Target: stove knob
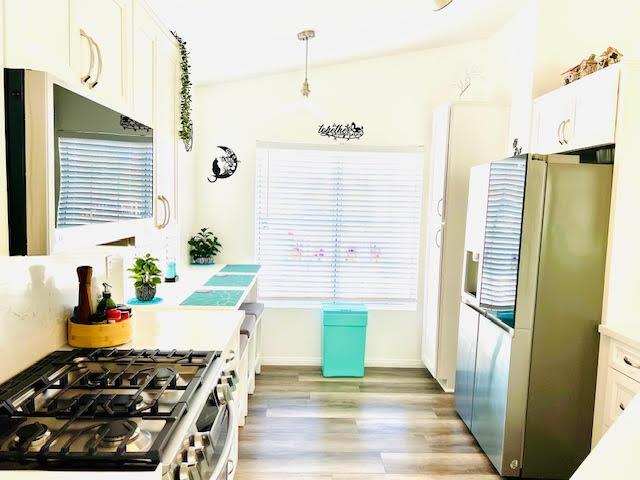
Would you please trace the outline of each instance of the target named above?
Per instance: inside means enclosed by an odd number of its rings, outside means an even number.
[[[192,435],[190,439],[190,445],[197,450],[202,450],[210,444],[209,436],[205,433],[197,433],[199,434]]]
[[[203,480],[195,465],[191,465],[185,462],[176,469],[176,480]]]

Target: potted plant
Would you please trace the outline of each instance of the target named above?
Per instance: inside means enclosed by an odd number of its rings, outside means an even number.
[[[136,297],[139,301],[150,301],[155,297],[157,284],[161,283],[160,275],[161,271],[157,265],[158,259],[153,257],[149,253],[144,256],[135,258],[135,262],[133,267],[127,270],[132,273],[131,278],[135,280],[134,284]]]
[[[214,257],[220,250],[222,246],[218,241],[218,238],[206,228],[202,228],[199,233],[192,237],[188,242],[191,248],[190,253],[193,263],[198,264],[214,264]]]

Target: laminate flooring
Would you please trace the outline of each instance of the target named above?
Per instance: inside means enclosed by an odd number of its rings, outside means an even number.
[[[368,368],[363,379],[323,379],[319,367],[273,367],[264,367],[256,380],[256,391],[249,400],[249,414],[239,436],[239,461],[235,480],[500,480],[490,463],[455,412],[453,395],[444,393],[434,379],[423,369]]]

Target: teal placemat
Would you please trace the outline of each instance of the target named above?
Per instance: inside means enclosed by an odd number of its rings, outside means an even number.
[[[231,307],[236,305],[244,293],[244,290],[214,290],[210,291],[197,291],[193,293],[180,304],[186,306]]]
[[[214,287],[245,287],[250,285],[253,280],[254,276],[252,275],[243,275],[239,274],[227,275],[223,275],[217,274],[210,278],[205,284],[205,286]]]
[[[160,297],[154,297],[154,298],[148,301],[141,301],[135,298],[132,298],[127,301],[127,304],[132,305],[152,305],[161,303],[164,299]]]
[[[256,273],[260,270],[261,266],[260,265],[246,264],[233,264],[227,265],[220,271],[226,273]]]

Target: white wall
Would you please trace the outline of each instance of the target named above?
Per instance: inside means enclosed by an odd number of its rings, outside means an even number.
[[[101,283],[106,280],[114,285],[113,298],[120,303],[122,296],[121,282],[116,281],[122,277],[122,265],[116,260],[109,263],[111,276],[107,274],[106,254],[89,254],[19,257],[0,257],[0,350],[0,384],[52,351],[67,345],[66,324],[78,299],[78,280],[76,272],[77,265],[89,265],[93,267],[93,293],[96,304],[102,290]]]
[[[312,109],[299,108],[303,71],[199,87],[195,88],[195,139],[197,204],[195,227],[208,226],[219,236],[224,248],[219,258],[221,262],[254,261],[254,223],[255,145],[257,140],[308,143],[334,143],[317,135],[319,123],[355,122],[364,126],[366,132],[360,144],[390,146],[425,146],[425,152],[429,152],[432,111],[437,104],[456,98],[456,83],[472,66],[482,74],[474,77],[466,98],[478,100],[486,98],[485,42],[448,47],[311,69],[310,74]],[[320,316],[318,311],[297,309],[270,310],[266,311],[263,344],[265,361],[273,363],[318,363],[320,356]],[[419,312],[374,311],[370,315],[367,342],[367,363],[371,365],[420,366],[421,316]],[[236,175],[212,184],[206,180],[213,158],[218,154],[216,145],[230,146],[237,153],[240,163]],[[425,154],[425,199],[427,186],[428,158]],[[419,263],[424,264],[424,250]]]

